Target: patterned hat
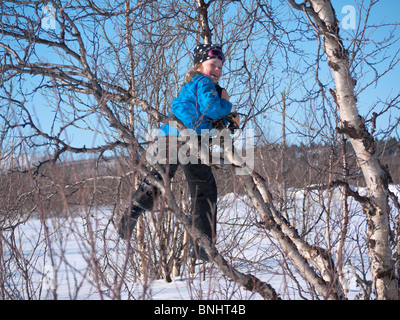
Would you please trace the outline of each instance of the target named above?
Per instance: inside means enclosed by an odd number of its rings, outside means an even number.
[[[220,46],[208,44],[198,44],[194,50],[193,59],[195,61],[193,61],[195,65],[199,64],[207,60],[214,59],[220,59],[224,64],[225,60],[225,57]]]

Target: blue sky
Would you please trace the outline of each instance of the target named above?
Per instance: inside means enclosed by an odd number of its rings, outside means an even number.
[[[386,75],[383,79],[379,81],[377,87],[371,87],[366,90],[359,96],[358,107],[361,115],[370,116],[369,111],[372,105],[379,100],[386,100],[388,97],[397,95],[400,87],[400,66],[398,65],[395,70]],[[380,0],[370,17],[370,24],[394,23],[399,21],[400,1],[396,0]],[[51,126],[55,113],[54,111],[50,111],[43,106],[44,102],[43,97],[36,95],[32,102],[40,124],[44,127]],[[88,131],[87,135],[80,132],[68,131],[69,140],[73,141],[74,146],[79,146],[86,145],[88,148],[102,142],[101,136]],[[360,17],[357,16],[358,12],[356,3],[352,0],[332,0],[339,20],[345,19],[348,15],[348,12],[342,12],[343,6],[350,5],[355,7],[357,13],[355,19],[358,24]],[[400,113],[399,109],[393,109],[392,113],[385,116],[379,119],[378,127],[385,128],[389,116],[392,117],[400,117]],[[98,117],[93,117],[91,123],[87,123],[89,127],[96,128],[100,131],[104,131],[106,123],[99,122]],[[386,37],[389,28],[384,28],[371,34],[371,40],[377,40]],[[393,48],[384,52],[388,62],[390,57],[394,55],[396,51],[400,49],[400,44],[396,44]],[[368,77],[374,75],[371,73],[365,75],[365,81],[368,82]],[[280,132],[279,124],[277,124],[277,131]],[[400,31],[397,31],[397,37],[400,37]],[[374,112],[380,112],[377,108]],[[45,52],[46,58],[49,53]],[[351,29],[347,32],[353,32]],[[272,121],[269,125],[273,125]]]
[[[378,81],[377,86],[372,86],[358,96],[358,107],[361,115],[370,117],[371,115],[369,111],[376,100],[381,100],[385,101],[388,97],[394,98],[400,91],[400,65],[397,65],[394,70]],[[400,23],[400,1],[396,0],[380,0],[374,7],[370,17],[370,23],[374,25]],[[387,38],[392,27],[388,27],[386,28],[381,28],[373,32],[371,31],[371,40],[377,41],[380,39]],[[390,115],[388,114],[378,121],[378,127],[385,129],[387,121],[389,121],[389,115],[393,121],[393,117],[400,118],[400,106],[396,109],[391,109],[392,111]],[[383,63],[387,65],[400,48],[400,44],[398,43],[391,48],[392,49],[385,50],[386,61]],[[341,0],[334,0],[335,8],[337,3],[346,3],[349,1]],[[395,37],[400,38],[400,25],[396,32]],[[338,14],[339,10],[337,8],[338,17],[343,17],[345,14]],[[372,111],[379,112],[379,108]],[[370,77],[375,76],[371,72]],[[400,133],[398,128],[397,137]],[[396,59],[400,59],[398,55]]]
[[[382,102],[395,97],[400,93],[400,63],[398,63],[395,68],[379,80],[377,84],[370,86],[361,92],[358,96],[357,107],[360,115],[368,119],[372,116],[372,112],[379,112],[386,107]],[[366,53],[370,54],[375,47],[374,43],[381,41],[389,36],[389,30],[393,29],[392,23],[400,23],[400,1],[394,0],[380,0],[373,8],[372,12],[369,17],[367,36],[369,43],[366,47]],[[358,91],[375,78],[374,67],[381,72],[389,63],[393,63],[392,58],[397,55],[396,61],[399,60],[400,43],[398,42],[393,47],[380,50],[376,60],[372,55],[368,56],[368,62],[371,67],[357,68],[354,75],[358,82],[355,90]],[[358,0],[332,0],[341,28],[341,36],[344,38],[350,38],[357,31],[354,29],[349,29],[345,30],[342,20],[348,21],[349,15],[349,11],[343,10],[347,6],[351,6],[355,8],[355,22],[356,26],[363,21],[365,10],[362,10],[362,17],[359,16],[359,8],[357,4]],[[378,117],[376,132],[386,133],[389,121],[393,123],[395,119],[400,117],[400,107],[398,104],[397,108],[391,108],[389,112],[382,116]],[[281,127],[280,129],[281,118],[280,114],[270,114],[272,120],[265,127],[276,126],[276,135],[271,135],[271,140],[278,141],[281,134]],[[288,132],[294,133],[288,138],[289,142],[296,143],[297,140],[301,139],[301,135],[297,134],[299,130],[298,125],[287,120]],[[306,110],[302,105],[292,105],[292,116],[297,118],[302,117],[307,117]],[[327,79],[325,74],[330,74],[330,71],[326,63],[321,63],[320,68],[320,75],[321,79]],[[314,42],[305,42],[301,45],[306,48],[306,51],[315,52],[317,44],[315,40]],[[400,129],[397,125],[397,131],[391,133],[392,136],[400,137]],[[313,73],[309,75],[308,83],[315,82]],[[394,36],[400,39],[400,27],[399,25]],[[334,88],[334,84],[325,81],[329,88]],[[373,27],[379,25],[386,25],[388,26],[377,29]],[[349,48],[349,41],[344,41],[345,48]],[[296,91],[300,98],[304,92]],[[364,0],[367,5],[369,1]],[[384,57],[384,61],[379,61]],[[383,134],[378,137],[382,138]]]

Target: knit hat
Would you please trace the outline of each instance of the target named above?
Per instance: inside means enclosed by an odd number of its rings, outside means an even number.
[[[208,44],[198,44],[194,50],[193,59],[194,64],[196,65],[201,63],[207,60],[214,59],[220,59],[224,64],[225,60],[225,57],[222,51],[222,47],[220,46]]]

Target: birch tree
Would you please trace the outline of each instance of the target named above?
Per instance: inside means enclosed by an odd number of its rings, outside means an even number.
[[[355,92],[355,80],[350,72],[349,51],[344,47],[340,34],[339,23],[332,5],[331,1],[319,0],[312,0],[299,4],[293,0],[289,0],[290,5],[295,9],[303,11],[323,42],[323,48],[330,68],[334,78],[335,87],[331,92],[335,102],[338,106],[340,115],[340,127],[338,131],[347,135],[355,152],[366,182],[368,193],[365,197],[360,197],[369,228],[368,235],[368,244],[371,268],[375,292],[378,299],[399,299],[399,281],[397,277],[398,271],[395,267],[395,262],[390,244],[390,234],[389,217],[390,207],[388,202],[390,193],[388,186],[391,181],[390,175],[387,170],[383,168],[376,156],[376,148],[374,139],[366,128],[365,121],[359,114],[357,107]]]

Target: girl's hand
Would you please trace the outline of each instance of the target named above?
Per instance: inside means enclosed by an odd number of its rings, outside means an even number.
[[[230,97],[226,90],[224,89],[223,89],[221,94],[221,98],[223,99],[227,99],[225,100],[229,101]]]
[[[231,120],[232,119],[236,125],[236,128],[239,128],[240,124],[240,117],[236,113],[232,116]],[[229,101],[230,97],[226,90],[224,89],[223,89],[221,94],[221,98]],[[234,110],[235,110],[233,106],[232,110]],[[234,111],[230,111],[232,112]]]
[[[238,129],[240,126],[240,117],[237,113],[233,113],[231,117],[231,119],[233,123],[231,123],[229,127],[232,127],[232,129]]]

